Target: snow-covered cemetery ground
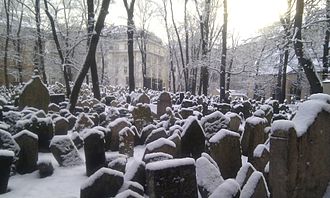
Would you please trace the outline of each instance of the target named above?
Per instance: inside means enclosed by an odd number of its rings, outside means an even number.
[[[59,83],[45,88],[38,77],[35,77],[23,87],[14,87],[9,90],[1,87],[0,109],[0,197],[6,198],[41,197],[80,197],[84,198],[119,197],[172,197],[259,198],[272,197],[276,198],[295,197],[330,197],[330,152],[330,96],[325,94],[314,94],[304,101],[298,101],[293,104],[281,104],[271,98],[259,101],[250,99],[232,98],[230,103],[219,103],[219,96],[195,96],[188,93],[173,93],[148,90],[137,90],[129,94],[126,89],[108,86],[101,87],[102,97],[100,101],[94,99],[90,87],[84,83],[74,113],[68,110],[69,103],[64,96],[64,88]]]

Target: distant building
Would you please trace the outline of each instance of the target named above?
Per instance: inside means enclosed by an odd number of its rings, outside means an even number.
[[[99,52],[97,55],[97,63],[99,68],[102,67],[102,53],[104,56],[104,64],[105,76],[110,85],[127,86],[128,84],[128,64],[127,41],[127,31],[125,26],[116,26],[109,29],[105,36],[101,38],[99,45]],[[158,90],[162,90],[164,87],[168,87],[168,71],[166,61],[166,50],[160,38],[157,37],[153,34],[148,32],[147,41],[147,56],[146,80],[145,84],[147,88]],[[138,40],[135,38],[134,43],[134,62],[135,84],[136,88],[143,88],[142,65],[142,61],[141,54],[138,43]],[[138,36],[135,32],[135,37]]]

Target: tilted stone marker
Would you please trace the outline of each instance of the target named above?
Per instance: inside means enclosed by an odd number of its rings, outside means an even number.
[[[125,127],[118,133],[119,137],[119,152],[120,154],[124,154],[128,156],[129,157],[133,157],[134,151],[134,138],[135,134],[134,133],[129,127]]]
[[[71,136],[65,135],[57,135],[59,136],[54,136],[50,144],[50,148],[52,153],[59,164],[61,166],[67,167],[68,166],[72,166],[79,165],[83,164],[83,161],[81,157],[78,152],[78,151],[70,137]]]
[[[20,148],[18,159],[16,163],[16,171],[21,174],[30,173],[36,170],[37,169],[38,153],[38,136],[35,134],[27,130],[23,130],[13,136],[14,140],[16,141]]]
[[[128,119],[124,118],[117,118],[117,119],[110,123],[107,128],[109,128],[111,131],[111,138],[110,145],[106,144],[106,149],[108,149],[108,148],[112,151],[118,151],[119,149],[119,133],[122,129],[126,127],[130,127],[131,125],[131,123],[126,120]]]
[[[19,109],[22,110],[25,106],[33,107],[44,110],[47,114],[48,110],[48,106],[50,102],[50,97],[49,92],[46,86],[44,85],[39,76],[33,76],[31,80],[24,86],[19,98]]]
[[[158,99],[157,106],[157,116],[159,117],[166,113],[166,109],[167,107],[171,107],[172,105],[171,97],[169,93],[167,92],[162,92],[159,97]]]

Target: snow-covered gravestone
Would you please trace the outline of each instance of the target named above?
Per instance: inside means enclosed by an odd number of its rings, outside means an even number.
[[[183,127],[183,131],[181,137],[181,153],[183,157],[192,157],[195,159],[199,158],[201,155],[205,150],[205,136],[204,131],[201,127],[198,121],[193,117],[189,117]]]
[[[11,169],[11,165],[13,161],[14,157],[14,152],[9,150],[0,150],[0,194],[6,193],[7,191],[8,182],[10,174]]]
[[[266,138],[265,132],[264,131],[267,121],[265,118],[255,117],[257,116],[252,116],[248,118],[247,117],[244,132],[242,135],[241,142],[242,150],[242,154],[246,156],[250,159],[252,159],[254,150],[258,144],[261,144],[265,142]]]
[[[16,162],[16,171],[21,174],[30,173],[36,170],[37,169],[38,153],[38,136],[35,134],[27,130],[23,130],[13,136],[14,140],[16,141],[20,148],[18,159]]]
[[[241,193],[240,198],[260,198],[268,198],[270,197],[270,193],[267,186],[265,179],[262,173],[258,171],[254,171],[256,172],[253,172],[242,189]]]
[[[240,186],[240,188],[243,188],[246,183],[252,174],[252,173],[256,171],[256,170],[251,163],[248,162],[248,163],[243,164],[243,165],[238,172],[236,178],[236,180]]]
[[[111,141],[108,141],[108,139],[106,139],[106,144],[105,148],[106,150],[110,149],[112,151],[118,151],[119,149],[119,133],[122,129],[126,127],[130,127],[131,125],[131,123],[125,118],[117,118],[117,119],[110,123],[109,124],[107,128],[109,128],[111,131]]]
[[[253,153],[253,157],[250,162],[251,162],[256,169],[257,170],[261,172],[265,172],[264,171],[266,165],[269,161],[269,150],[265,144],[258,144]]]
[[[294,186],[294,194],[298,197],[323,197],[330,181],[330,173],[329,169],[330,165],[330,153],[329,155],[330,145],[330,96],[325,94],[317,94],[311,96],[309,100],[299,105],[298,110],[295,116],[292,120],[296,131],[297,139],[295,142],[293,132],[283,130],[282,136],[287,137],[289,146],[283,148],[283,155],[278,156],[284,159],[279,166],[282,165],[283,169],[289,173],[290,183],[285,184],[289,187]],[[271,143],[270,177],[272,186],[276,184],[276,180],[272,180],[274,162],[273,157],[273,147]],[[272,138],[276,140],[277,136],[273,132]],[[286,142],[282,142],[285,147]],[[286,165],[289,161],[290,166]],[[293,180],[290,178],[296,178]]]
[[[78,151],[70,137],[71,136],[65,135],[56,135],[58,136],[54,136],[50,144],[50,148],[53,155],[61,167],[62,166],[66,167],[68,166],[72,166],[84,164],[82,159],[78,152]]]
[[[209,147],[210,154],[212,157],[216,162],[219,167],[222,177],[226,179],[229,178],[235,178],[237,174],[237,173],[242,165],[241,159],[240,136],[238,133],[224,129],[222,129],[217,133],[209,140],[210,144],[210,149]]]
[[[142,161],[138,161],[133,158],[133,160],[131,164],[130,162],[130,166],[127,167],[126,172],[124,178],[125,176],[125,181],[129,181],[136,182],[143,186],[145,189],[146,181],[146,168],[145,163]]]
[[[147,180],[148,194],[150,198],[163,197],[173,197],[174,194],[177,197],[185,197],[196,198],[198,197],[196,176],[195,165],[194,159],[190,158],[184,158],[180,159],[174,159],[155,162],[150,163],[146,165],[146,172]]]
[[[25,106],[33,107],[44,110],[46,112],[48,112],[48,106],[50,102],[50,97],[49,92],[47,88],[42,82],[39,76],[33,76],[31,80],[24,86],[19,98],[19,109],[22,110]]]
[[[120,154],[124,154],[128,156],[129,157],[133,157],[134,151],[134,138],[135,134],[134,133],[129,127],[125,127],[118,133],[119,135],[119,152]]]
[[[99,197],[97,198],[114,197],[118,192],[118,191],[122,185],[124,180],[123,175],[123,173],[118,171],[107,168],[101,168],[88,178],[86,182],[82,184],[80,192],[80,198],[84,198]]]
[[[138,103],[136,107],[135,106],[132,112],[133,117],[134,121],[134,125],[137,127],[138,131],[141,131],[143,127],[147,126],[147,125],[152,123],[153,122],[151,110],[149,106],[145,104]]]
[[[211,114],[206,116],[201,119],[201,124],[205,132],[206,139],[208,140],[216,133],[222,129],[227,129],[230,121],[230,117],[226,116],[219,111],[216,111]]]
[[[295,187],[295,183],[297,172],[298,154],[297,141],[297,137],[295,127],[292,121],[280,120],[273,122],[271,130],[270,145],[270,159],[269,176],[270,184],[272,191],[272,197],[279,197],[288,198],[293,196]]]
[[[238,183],[233,179],[227,179],[218,186],[215,190],[209,197],[210,198],[239,198],[240,196],[240,187]]]
[[[168,154],[172,156],[174,156],[176,153],[176,147],[175,143],[170,140],[164,138],[160,138],[146,145],[146,149],[144,155],[146,155],[150,153],[155,153],[160,152]]]
[[[54,131],[55,135],[66,135],[69,129],[69,123],[68,119],[60,116],[61,117],[58,117],[53,120],[54,124]]]
[[[224,181],[218,168],[207,159],[206,157],[202,156],[196,160],[196,175],[199,191],[202,197],[205,198],[209,197],[220,184]]]
[[[144,104],[150,104],[150,97],[145,93],[143,93],[139,95],[135,100],[135,104],[141,103]]]
[[[228,125],[228,129],[235,132],[239,132],[239,127],[241,123],[241,118],[238,114],[231,112],[227,112],[225,115],[230,118],[229,124]]]
[[[84,135],[84,148],[86,164],[86,170],[87,176],[89,176],[96,172],[99,169],[105,166],[105,159],[104,138],[104,134],[101,132],[95,129],[88,129],[90,130],[86,130],[86,132]]]
[[[0,149],[4,150],[8,150],[13,151],[15,155],[14,160],[15,161],[20,151],[20,147],[19,146],[15,141],[10,133],[4,130],[0,129]]]
[[[167,92],[162,92],[159,97],[157,103],[157,116],[159,117],[166,113],[166,109],[167,107],[171,107],[172,105],[171,97],[169,93]]]
[[[84,113],[80,113],[75,123],[74,128],[75,131],[80,132],[85,129],[88,128],[92,128],[94,125],[94,123],[88,115]]]

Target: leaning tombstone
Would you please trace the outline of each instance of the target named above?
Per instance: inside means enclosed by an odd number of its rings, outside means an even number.
[[[14,140],[16,141],[20,148],[18,159],[16,162],[16,171],[21,174],[30,173],[36,170],[37,169],[38,153],[38,136],[35,134],[27,130],[23,130],[13,136]]]
[[[270,193],[267,186],[265,179],[262,173],[258,171],[254,171],[243,188],[241,192],[241,198],[262,198],[268,198],[270,197]]]
[[[22,110],[25,106],[33,107],[44,110],[47,114],[48,110],[48,106],[50,102],[50,97],[49,92],[46,86],[44,85],[39,76],[38,77],[37,75],[32,77],[32,78],[29,82],[25,84],[19,98],[19,109]]]
[[[78,152],[78,151],[70,137],[71,136],[65,135],[58,135],[53,137],[50,144],[50,149],[53,155],[59,164],[61,166],[65,167],[70,166],[74,166],[83,164],[83,161],[81,157]]]
[[[167,107],[171,107],[172,106],[171,97],[169,93],[167,92],[162,92],[159,97],[157,103],[157,116],[159,117],[166,113],[166,109]]]
[[[239,198],[240,196],[241,190],[240,192],[240,187],[236,180],[232,179],[227,179],[217,187],[213,193],[208,197],[211,198]]]

